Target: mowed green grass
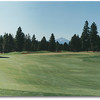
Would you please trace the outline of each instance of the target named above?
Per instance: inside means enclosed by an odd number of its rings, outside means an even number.
[[[8,58],[0,58],[0,96],[100,96],[100,53],[86,52],[76,52],[78,53],[68,52],[56,53],[44,52],[38,53],[40,52],[29,54],[23,54],[15,52],[14,53],[0,54],[0,56],[5,57],[10,57]]]

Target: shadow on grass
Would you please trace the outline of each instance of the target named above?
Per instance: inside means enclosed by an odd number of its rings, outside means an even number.
[[[25,98],[25,96],[29,97],[27,96],[34,97],[32,96],[37,97],[41,97],[45,96],[46,98],[46,96],[51,97],[56,96],[60,97],[59,96],[61,97],[62,95],[63,97],[68,96],[94,96],[92,95],[85,95],[75,94],[77,95],[73,94],[69,94],[57,93],[52,93],[38,92],[24,91],[19,90],[7,89],[0,89],[0,96],[5,97],[5,96],[8,97],[9,95],[9,97],[13,96],[14,97],[19,97],[17,96],[21,97],[24,96]]]
[[[4,57],[0,56],[0,58],[10,58],[8,57]]]

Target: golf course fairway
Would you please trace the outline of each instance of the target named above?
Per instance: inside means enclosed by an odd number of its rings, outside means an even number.
[[[34,53],[24,54],[17,52],[14,52],[10,53],[0,54],[0,96],[100,96],[100,53],[98,52],[60,52],[56,53],[46,52],[40,52]]]

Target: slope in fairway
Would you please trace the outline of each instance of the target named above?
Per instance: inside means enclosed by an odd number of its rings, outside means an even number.
[[[15,53],[1,54],[0,56],[3,57],[9,57],[7,58],[0,58],[0,96],[100,96],[100,53],[93,53],[81,52],[77,53],[69,52],[65,52],[63,53],[43,53],[27,54]]]

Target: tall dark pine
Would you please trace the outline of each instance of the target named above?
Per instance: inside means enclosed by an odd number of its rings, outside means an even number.
[[[15,45],[13,36],[11,34],[5,33],[3,37],[2,49],[3,53],[4,51],[5,53],[14,51]]]
[[[60,50],[60,45],[58,41],[56,43],[56,51],[59,52]]]
[[[71,51],[75,51],[76,52],[81,50],[81,40],[78,35],[75,34],[71,39],[70,44],[69,42],[70,49]]]
[[[60,44],[60,51],[64,50],[63,49],[63,44]]]
[[[69,49],[69,47],[67,43],[65,42],[63,45],[63,49],[64,51],[68,51]]]
[[[97,36],[97,46],[96,51],[100,51],[100,36],[98,34]]]
[[[56,49],[55,37],[53,33],[52,32],[49,42],[49,51],[54,52]]]
[[[20,26],[17,31],[15,39],[16,39],[16,51],[23,51],[24,45],[24,32],[23,34],[22,30]]]
[[[90,48],[90,43],[89,32],[88,21],[85,21],[85,23],[82,34],[81,38],[82,48],[83,51],[88,51]]]
[[[15,44],[13,36],[10,34],[9,33],[8,38],[9,48],[9,52],[16,50],[15,49]]]
[[[37,51],[38,49],[38,42],[35,37],[35,35],[33,35],[32,40],[31,50],[33,51]]]
[[[9,51],[9,37],[8,33],[5,33],[3,37],[3,52],[8,53]]]
[[[40,50],[47,50],[47,42],[45,36],[41,39],[40,44]]]
[[[90,43],[91,49],[92,51],[96,51],[98,47],[97,43],[98,45],[98,39],[99,39],[97,34],[98,32],[97,31],[97,27],[94,21],[91,26],[90,35]]]
[[[25,36],[24,46],[24,50],[27,51],[31,51],[31,42],[30,35],[29,34]]]
[[[49,50],[49,41],[47,41],[47,50]]]
[[[1,34],[0,36],[0,53],[4,52],[3,51],[3,38]]]

